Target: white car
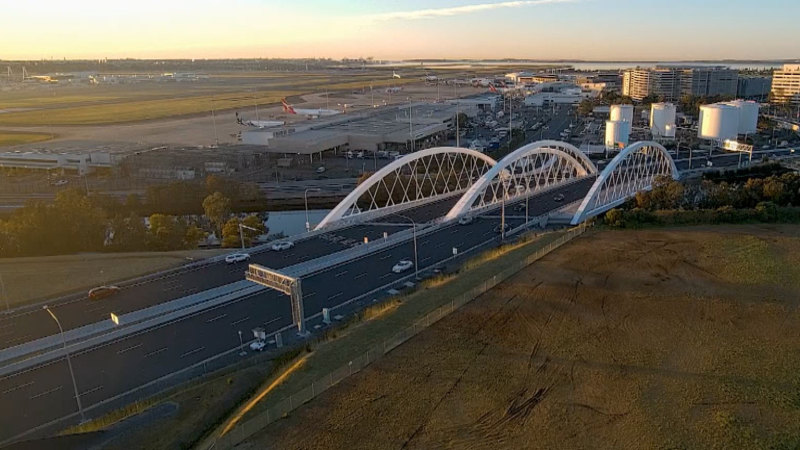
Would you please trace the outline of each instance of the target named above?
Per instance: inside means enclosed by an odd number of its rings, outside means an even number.
[[[249,260],[251,256],[247,253],[235,253],[233,254],[227,255],[225,258],[225,262],[228,264],[232,264]]]
[[[414,266],[413,262],[411,260],[405,259],[404,259],[395,264],[392,269],[392,272],[397,273],[401,273],[410,269]]]
[[[266,342],[258,340],[253,342],[249,346],[251,350],[256,351],[263,351],[266,346]]]
[[[463,216],[459,218],[458,223],[458,224],[462,225],[466,225],[470,224],[474,221],[473,217],[469,216]]]
[[[293,247],[294,243],[290,241],[280,241],[282,242],[277,242],[272,245],[271,248],[274,251],[282,251],[287,250]]]

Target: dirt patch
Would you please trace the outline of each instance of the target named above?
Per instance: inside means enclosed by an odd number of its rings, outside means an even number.
[[[800,317],[795,309],[800,290],[797,284],[781,280],[797,280],[795,257],[800,241],[800,227],[741,226],[724,228],[601,232],[563,247],[404,344],[385,357],[242,444],[242,448],[793,448],[800,444],[800,362],[793,355],[800,353]]]

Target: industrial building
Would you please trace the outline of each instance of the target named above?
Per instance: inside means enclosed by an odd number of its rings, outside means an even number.
[[[310,160],[314,160],[314,155],[329,151],[338,152],[351,150],[378,151],[398,151],[403,153],[422,148],[427,148],[445,140],[448,133],[452,130],[456,113],[463,113],[475,117],[480,109],[494,108],[499,96],[494,94],[466,98],[447,103],[416,103],[387,107],[289,126],[254,129],[243,131],[241,137],[242,143],[266,147],[265,152],[292,155],[307,155]]]
[[[800,106],[800,64],[784,64],[782,70],[774,70],[771,87],[772,101],[776,103],[790,104]]]
[[[738,88],[738,72],[734,69],[718,66],[712,67],[661,67],[629,69],[624,72],[622,88],[623,94],[639,101],[650,95],[657,95],[668,101],[677,101],[682,95],[708,96],[723,95],[735,96]]]
[[[57,154],[33,152],[10,152],[8,153],[0,153],[0,167],[5,168],[13,168],[47,170],[57,170],[74,171],[79,175],[84,175],[92,172],[97,169],[112,167],[113,163],[110,153],[98,152],[83,154],[67,154],[61,153]]]

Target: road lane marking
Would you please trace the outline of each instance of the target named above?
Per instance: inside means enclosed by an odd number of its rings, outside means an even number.
[[[43,392],[30,397],[28,398],[31,400],[44,396],[62,389],[63,386],[59,386],[57,387]]]
[[[11,343],[22,340],[26,340],[31,336],[29,335],[26,335],[12,339],[6,341],[6,343]]]
[[[353,278],[354,280],[357,279],[364,277],[368,274],[367,273],[363,273],[358,275]]]
[[[339,277],[343,275],[347,274],[347,270],[340,272],[334,275],[335,277]]]
[[[386,278],[392,275],[392,273],[387,273],[383,275],[378,278],[382,279]]]
[[[99,386],[81,393],[80,394],[82,397],[94,392],[95,392],[103,388],[103,384]]]
[[[30,381],[30,382],[18,385],[14,387],[8,389],[2,392],[3,395],[10,393],[23,388],[34,384],[34,381]]]
[[[184,358],[185,357],[199,352],[205,349],[204,345],[200,347],[195,349],[188,352],[184,353],[180,356],[180,358]]]
[[[231,325],[234,326],[245,321],[249,320],[250,318],[250,316],[246,316],[248,317],[245,317],[236,321],[232,322]]]
[[[431,257],[427,257],[422,259],[421,258],[420,262],[423,263],[426,261],[431,259]]]
[[[167,347],[164,347],[149,353],[144,356],[146,358],[150,357],[165,351],[167,350]]]
[[[212,318],[208,319],[204,322],[209,323],[210,323],[223,318],[226,317],[227,317],[227,313],[225,313]]]
[[[122,354],[140,347],[144,344],[140,343],[138,344],[133,346],[117,351],[117,354]]]
[[[340,292],[336,294],[335,294],[332,296],[328,297],[328,300],[333,300],[333,299],[338,297],[344,294],[342,293],[344,292]]]
[[[316,292],[309,292],[304,294],[304,298],[308,298],[314,295],[316,295]]]
[[[384,256],[379,259],[383,260],[387,259],[391,257],[391,254],[388,254]]]

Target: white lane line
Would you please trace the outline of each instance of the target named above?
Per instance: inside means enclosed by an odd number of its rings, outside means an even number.
[[[122,354],[140,347],[144,344],[140,343],[138,344],[133,346],[117,351],[117,354]]]
[[[328,300],[331,300],[336,298],[344,294],[342,293],[344,292],[340,292],[336,294],[335,294],[332,296],[328,297]]]
[[[63,386],[59,386],[57,387],[43,392],[30,397],[28,398],[31,400],[44,396],[62,389]]]
[[[439,248],[447,244],[446,242],[441,242],[435,246],[435,248]]]
[[[268,325],[281,319],[282,317],[281,318],[280,316],[276,318],[265,323],[264,325]]]
[[[200,347],[185,353],[180,356],[180,358],[184,358],[185,357],[199,352],[205,349],[204,345]]]
[[[391,254],[388,254],[380,258],[380,260],[384,260],[390,258],[391,256]]]
[[[206,320],[206,323],[210,323],[223,318],[228,316],[226,315],[228,314],[222,314]]]
[[[164,347],[149,353],[144,356],[146,358],[150,357],[163,352],[167,350],[167,347]]]
[[[18,385],[14,387],[8,389],[2,392],[3,395],[7,394],[26,387],[34,384],[34,381],[30,381],[30,382]]]
[[[392,273],[387,273],[379,277],[379,279],[383,279],[388,277],[392,275]]]
[[[231,325],[234,326],[245,321],[249,320],[250,318],[250,316],[246,316],[248,317],[245,317],[236,321],[232,322]]]
[[[310,292],[308,293],[304,293],[304,298],[308,298],[314,295],[316,295],[316,292]]]
[[[8,340],[5,342],[9,344],[11,343],[23,340],[27,340],[30,336],[31,335],[25,335],[12,339]]]
[[[367,273],[363,273],[358,275],[352,278],[355,279],[353,280],[357,279],[367,276]]]
[[[347,270],[340,272],[334,275],[335,277],[339,277],[343,275],[347,274]]]
[[[472,232],[472,231],[468,231],[464,233],[464,236],[468,236],[473,233]]]
[[[422,259],[421,258],[420,262],[423,263],[426,261],[431,259],[431,257],[427,257]]]
[[[80,394],[82,397],[94,392],[95,392],[103,388],[103,384],[99,386],[81,393]]]

